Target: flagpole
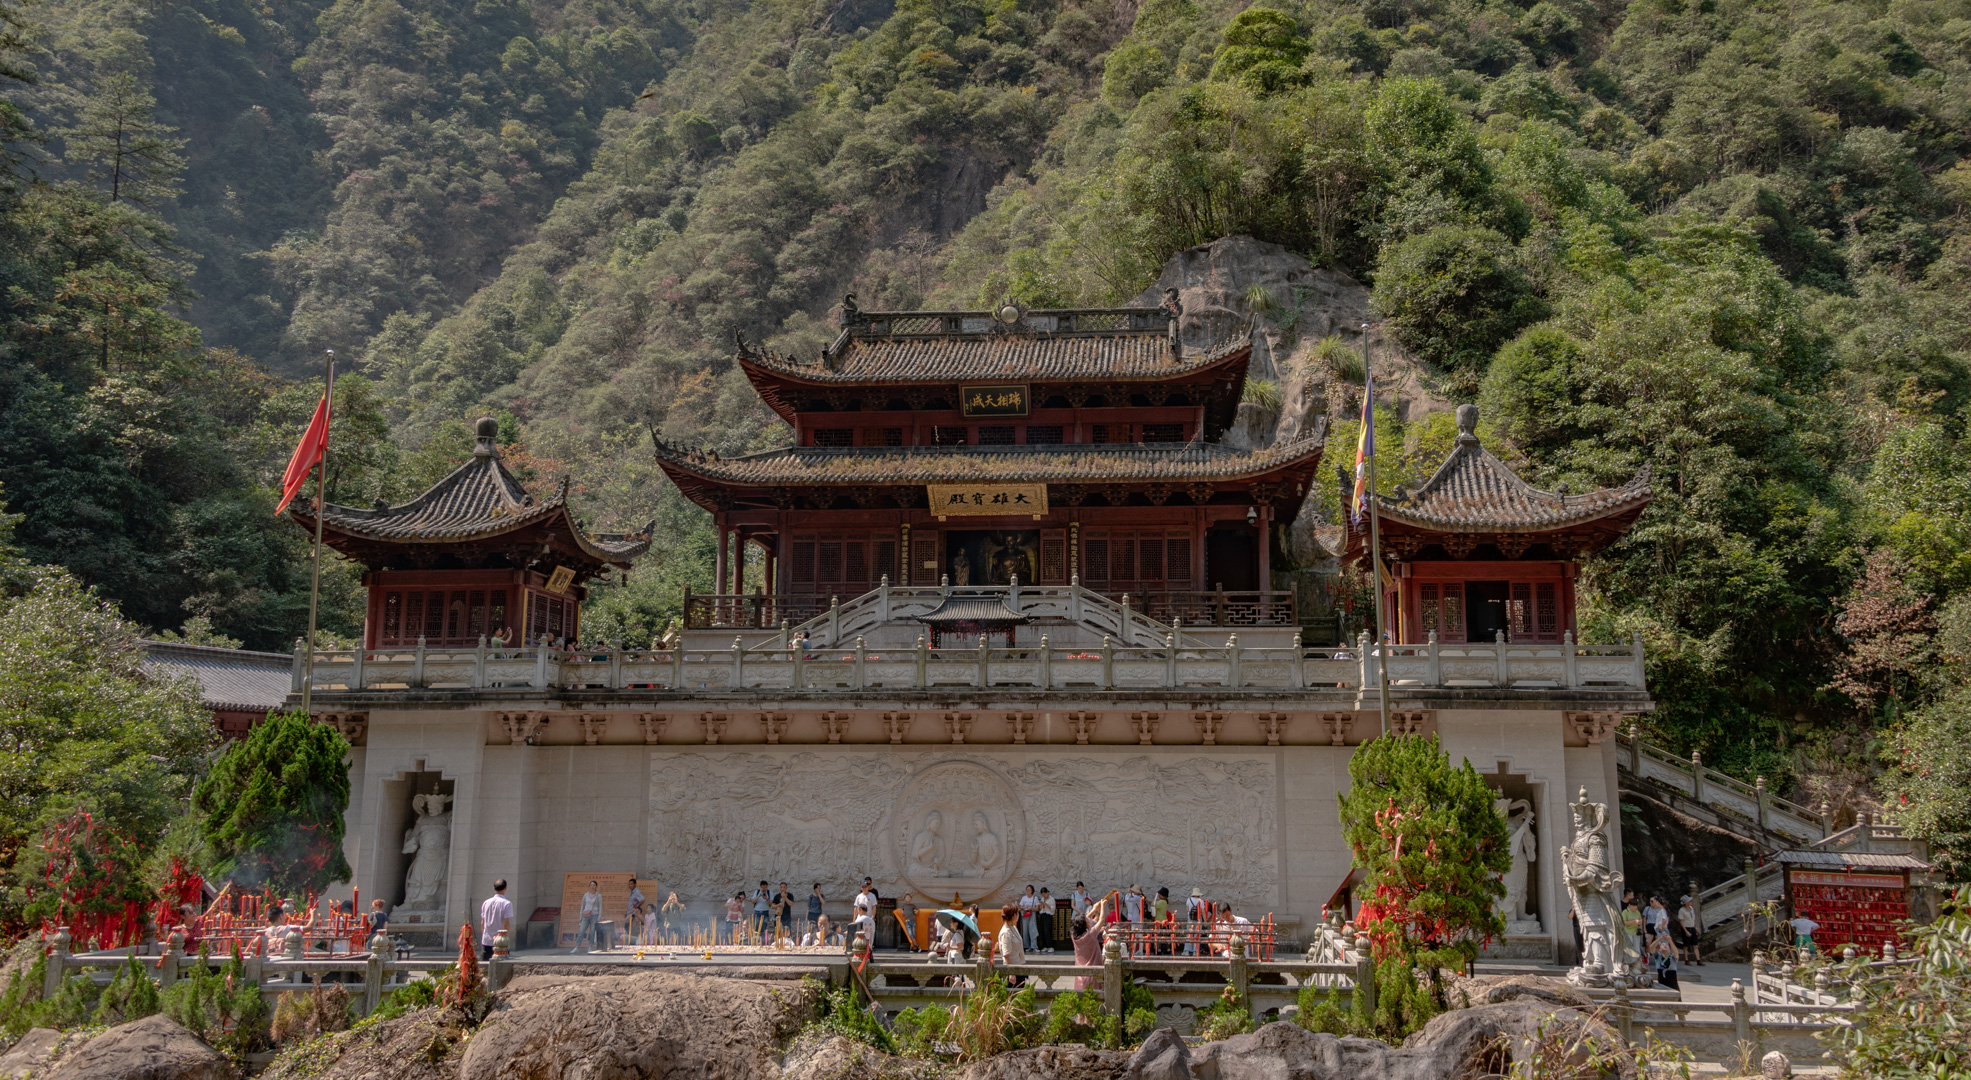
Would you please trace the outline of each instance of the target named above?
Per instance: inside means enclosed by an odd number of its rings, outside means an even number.
[[[316,646],[321,555],[325,510],[327,423],[332,417],[334,358],[333,349],[326,352],[325,369],[323,452],[317,468],[316,524],[313,543],[310,596],[304,666],[303,711],[305,717],[312,717],[311,706],[313,674]]]
[[[1379,678],[1379,704],[1382,736],[1387,737],[1390,729],[1389,684],[1387,668],[1390,652],[1384,628],[1384,597],[1379,545],[1379,516],[1377,512],[1375,445],[1371,437],[1367,477],[1367,501],[1371,530],[1372,585],[1374,598],[1377,667]],[[1366,395],[1372,383],[1369,341],[1370,323],[1362,323],[1361,330]],[[1364,423],[1373,426],[1373,408],[1365,410]]]

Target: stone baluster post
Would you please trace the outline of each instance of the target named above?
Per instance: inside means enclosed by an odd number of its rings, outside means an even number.
[[[743,669],[744,648],[742,637],[736,634],[730,647],[732,668],[731,673],[730,689],[739,690],[745,687]]]
[[[1577,652],[1573,630],[1569,630],[1563,633],[1562,652],[1565,685],[1571,689],[1578,687],[1579,683],[1577,672]]]
[[[158,965],[158,977],[161,988],[169,988],[177,980],[184,953],[182,931],[174,930],[163,940]]]
[[[1370,939],[1364,934],[1357,934],[1353,939],[1355,946],[1355,964],[1356,968],[1354,992],[1359,1002],[1358,1014],[1373,1016],[1377,1007],[1377,995],[1373,957]],[[1349,932],[1345,927],[1344,936]]]
[[[1755,780],[1756,821],[1758,826],[1762,832],[1767,830],[1767,813],[1768,805],[1767,782],[1765,776],[1757,776]]]
[[[549,666],[551,647],[551,639],[544,633],[539,636],[536,648],[536,669],[533,680],[533,685],[538,688],[546,688],[549,684]],[[419,670],[422,671],[422,642],[420,642],[420,653]]]
[[[1038,683],[1041,689],[1046,690],[1052,688],[1051,667],[1051,650],[1048,637],[1044,634],[1040,640],[1038,659]]]
[[[678,641],[673,644],[670,651],[672,668],[670,688],[674,690],[682,689],[684,685],[683,662],[685,651],[681,634]],[[796,688],[800,687],[798,654],[796,660]]]
[[[865,675],[866,650],[865,639],[862,635],[858,635],[855,640],[853,686],[858,689],[864,688],[866,684]]]
[[[504,988],[511,975],[512,963],[510,958],[511,938],[509,929],[502,929],[495,936],[493,947],[493,954],[487,966],[488,989],[496,993]]]
[[[1624,983],[1619,982],[1614,986],[1612,1008],[1616,1025],[1622,1043],[1625,1047],[1633,1042],[1633,1013],[1627,987]]]
[[[977,668],[977,676],[976,685],[983,690],[990,685],[989,675],[990,646],[987,634],[981,633],[978,639]]]
[[[360,641],[352,651],[352,673],[348,684],[351,689],[360,690],[366,687],[364,672],[366,650]]]
[[[475,651],[473,685],[475,689],[485,688],[489,684],[486,675],[486,663],[488,656],[488,637],[482,633],[478,638],[478,642]]]
[[[1228,983],[1245,1007],[1248,1015],[1251,1016],[1251,1003],[1248,996],[1249,975],[1247,957],[1247,943],[1242,935],[1235,933],[1228,938],[1228,954],[1229,960]]]
[[[1512,682],[1507,659],[1507,644],[1504,631],[1495,629],[1494,647],[1495,665],[1495,685],[1502,688],[1511,686]]]
[[[366,1016],[374,1012],[381,1004],[385,981],[388,977],[387,964],[392,952],[392,945],[386,932],[379,930],[369,941],[369,953],[365,960],[365,979],[361,1011]]]
[[[417,639],[414,651],[412,672],[409,681],[409,685],[414,688],[422,688],[425,684],[426,638],[421,634]]]
[[[994,953],[994,939],[983,931],[975,951],[975,970],[974,975],[975,987],[983,989],[996,977],[992,960]]]
[[[838,645],[841,637],[840,612],[839,596],[831,596],[829,612],[829,636],[826,644],[832,648]]]
[[[1646,689],[1646,673],[1645,669],[1643,640],[1639,631],[1632,635],[1632,671],[1631,675],[1634,688],[1638,690]]]
[[[928,686],[928,673],[929,645],[925,635],[919,634],[916,643],[916,687],[922,689]]]
[[[1164,687],[1169,688],[1177,686],[1177,638],[1174,632],[1165,637],[1165,676]]]
[[[1124,963],[1122,946],[1114,935],[1107,938],[1103,954],[1104,967],[1103,984],[1105,1010],[1115,1018],[1115,1035],[1118,1045],[1123,1032],[1124,1020],[1125,982],[1128,972]]]
[[[1226,645],[1228,672],[1227,686],[1231,688],[1239,688],[1242,684],[1241,666],[1242,654],[1242,647],[1239,643],[1237,634],[1229,635]]]
[[[1748,1045],[1752,1044],[1751,1021],[1751,1009],[1746,1000],[1745,988],[1739,979],[1733,978],[1730,992],[1735,1039],[1738,1043]]]
[[[291,692],[298,695],[302,692],[306,669],[306,641],[302,638],[297,638],[293,650],[293,661],[291,677]]]
[[[43,988],[43,1000],[49,1000],[58,995],[66,974],[65,968],[70,956],[72,940],[68,927],[59,927],[49,946]]]
[[[879,612],[879,622],[886,623],[891,620],[891,608],[890,585],[888,574],[882,574],[880,580],[878,588]]]
[[[1369,633],[1365,629],[1357,634],[1358,690],[1365,690],[1369,687],[1376,685],[1375,674],[1371,669],[1371,660],[1369,654]]]
[[[1640,769],[1641,745],[1639,722],[1632,721],[1629,727],[1629,743],[1630,771],[1632,775],[1640,779],[1641,775]]]
[[[1752,985],[1753,1003],[1758,1003],[1764,1000],[1764,980],[1766,972],[1767,958],[1763,950],[1754,950],[1751,959]]]
[[[1832,824],[1833,818],[1831,804],[1824,799],[1819,806],[1819,814],[1823,840],[1833,834]]]
[[[1443,682],[1440,647],[1436,629],[1431,629],[1427,635],[1428,685],[1435,687],[1442,686]]]
[[[1700,752],[1693,748],[1690,758],[1691,786],[1692,785],[1691,793],[1693,800],[1703,802],[1702,788],[1703,767]]]
[[[1113,689],[1114,684],[1113,671],[1114,662],[1113,653],[1113,641],[1109,635],[1104,635],[1102,643],[1102,689]]]

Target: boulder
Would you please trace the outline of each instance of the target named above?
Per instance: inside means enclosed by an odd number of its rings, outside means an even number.
[[[1245,236],[1230,236],[1177,253],[1167,262],[1157,281],[1132,302],[1145,307],[1160,304],[1167,289],[1177,289],[1185,314],[1180,329],[1185,349],[1210,349],[1239,332],[1251,321],[1256,335],[1249,371],[1253,377],[1279,379],[1302,344],[1335,334],[1353,342],[1368,319],[1368,290],[1344,272],[1313,268],[1305,259],[1281,246]],[[1253,295],[1256,289],[1267,296],[1266,311],[1254,312]]]
[[[1180,1035],[1168,1028],[1159,1028],[1150,1035],[1138,1049],[1128,1064],[1129,1080],[1193,1080],[1191,1059],[1188,1047]]]
[[[951,1080],[1127,1080],[1132,1057],[1128,1052],[1091,1049],[1077,1045],[1043,1047],[1000,1054],[984,1061],[969,1064],[953,1076]]]
[[[1517,1059],[1539,1057],[1549,1076],[1554,1066],[1582,1062],[1586,1055],[1566,1049],[1585,1038],[1616,1046],[1614,1031],[1585,1013],[1528,997],[1440,1014],[1398,1047],[1372,1040],[1313,1033],[1287,1022],[1269,1023],[1252,1033],[1203,1045],[1190,1052],[1191,1080],[1472,1080],[1506,1072]],[[1162,1080],[1147,1073],[1130,1080]],[[1633,1065],[1620,1074],[1632,1078]]]
[[[472,1035],[460,1062],[459,1075],[477,1080],[558,1080],[566,1076],[589,1080],[658,1080],[672,1077],[699,1080],[776,1080],[780,1074],[774,1046],[795,1032],[809,1011],[806,994],[792,986],[773,987],[749,981],[653,971],[626,975],[582,976],[527,976],[513,981],[501,995],[501,1007]]]
[[[63,1058],[47,1074],[47,1080],[231,1080],[233,1070],[229,1061],[186,1029],[163,1015],[154,1015],[110,1028]]]
[[[0,1058],[0,1080],[23,1080],[45,1068],[61,1046],[64,1038],[60,1032],[47,1028],[32,1028]]]
[[[1371,1040],[1309,1032],[1295,1024],[1274,1021],[1251,1033],[1199,1046],[1192,1054],[1194,1080],[1448,1080],[1448,1075],[1438,1071],[1435,1056],[1414,1054]]]
[[[781,1064],[783,1080],[912,1080],[917,1074],[912,1062],[886,1055],[863,1043],[837,1035],[820,1037],[802,1036],[791,1046]]]

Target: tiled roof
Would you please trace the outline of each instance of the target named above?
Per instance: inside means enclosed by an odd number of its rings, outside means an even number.
[[[1779,862],[1795,865],[1835,869],[1858,868],[1906,869],[1929,870],[1931,865],[1910,855],[1868,852],[1804,850],[1782,850],[1774,856]]]
[[[1060,331],[1053,328],[1073,313],[1032,312],[1011,328],[983,312],[929,313],[876,313],[849,326],[817,362],[803,362],[781,354],[741,352],[742,363],[765,374],[812,383],[846,384],[978,381],[1164,380],[1204,371],[1251,347],[1249,329],[1208,351],[1176,352],[1166,328],[1169,316],[1159,309],[1116,309],[1125,316],[1122,329]],[[912,326],[933,326],[937,329],[891,332],[907,318]]]
[[[1246,479],[1319,460],[1325,431],[1323,426],[1300,440],[1259,450],[1237,450],[1217,444],[1110,444],[1063,446],[1011,446],[788,448],[727,459],[657,444],[658,460],[665,468],[715,481],[743,485],[860,484],[958,482],[985,479],[1009,482],[1090,482],[1218,481]]]
[[[292,685],[292,657],[281,654],[145,640],[145,668],[162,674],[193,677],[200,685],[202,702],[208,708],[221,711],[264,712],[281,707]]]
[[[1007,608],[1003,599],[996,597],[988,598],[953,596],[948,598],[936,609],[917,617],[917,621],[936,626],[969,623],[1031,623],[1031,617]]]
[[[555,496],[537,503],[504,465],[494,441],[495,427],[490,420],[481,420],[473,457],[407,504],[366,509],[327,504],[323,515],[326,528],[370,541],[423,544],[468,541],[504,534],[534,523],[565,516],[568,530],[592,556],[604,562],[625,563],[648,548],[648,534],[629,538],[588,537],[575,525],[566,503],[566,479]],[[299,501],[291,512],[296,520],[312,529],[314,518]]]
[[[1477,408],[1467,405],[1458,408],[1459,437],[1452,453],[1417,491],[1397,497],[1378,497],[1378,511],[1384,518],[1431,530],[1470,532],[1524,532],[1563,528],[1642,507],[1652,499],[1647,467],[1626,485],[1574,494],[1538,490],[1525,482],[1510,467],[1482,447],[1473,430],[1477,420]]]

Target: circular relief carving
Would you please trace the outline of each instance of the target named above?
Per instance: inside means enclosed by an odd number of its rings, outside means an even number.
[[[891,815],[891,833],[898,865],[915,892],[943,904],[955,895],[968,903],[989,896],[1008,883],[1023,851],[1025,818],[1016,793],[998,774],[981,765],[963,760],[935,764],[917,773],[904,786]]]

